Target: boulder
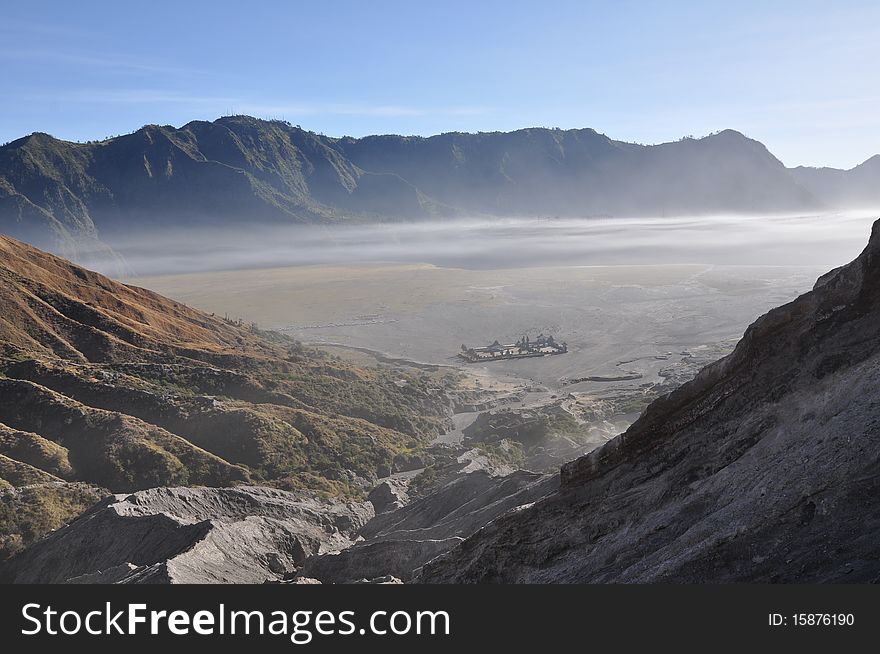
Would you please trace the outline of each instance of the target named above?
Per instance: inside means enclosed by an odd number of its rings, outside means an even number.
[[[383,513],[390,510],[401,508],[409,502],[409,496],[406,489],[408,485],[407,481],[390,478],[384,480],[372,490],[368,496],[368,499],[372,504],[377,514]]]

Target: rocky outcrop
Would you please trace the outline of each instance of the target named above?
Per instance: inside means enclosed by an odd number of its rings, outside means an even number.
[[[477,471],[472,473],[456,475],[429,494],[395,511],[378,515],[367,523],[359,532],[367,541],[388,540],[438,540],[468,536],[487,523],[515,507],[530,503],[548,494],[558,486],[558,476],[519,471],[502,477],[496,477],[484,471]]]
[[[447,551],[463,540],[459,537],[437,540],[382,540],[354,546],[337,553],[314,556],[306,560],[302,573],[306,577],[318,579],[323,583],[353,583],[361,579],[369,579],[391,575],[405,582],[410,581],[414,573],[422,564]]]
[[[822,277],[812,291],[760,318],[749,328],[732,354],[702,370],[694,380],[654,402],[625,433],[562,469],[560,490],[527,509],[497,519],[443,557],[426,564],[419,579],[424,582],[673,582],[763,581],[767,582],[880,581],[880,391],[880,226],[877,222],[867,248],[854,262]]]
[[[404,583],[400,579],[390,575],[385,575],[385,576],[369,579],[361,579],[352,583],[359,584],[386,585],[394,585]]]
[[[371,494],[374,501],[360,503],[318,499],[306,492],[293,493],[266,487],[205,488],[165,487],[109,496],[71,523],[27,547],[0,567],[0,582],[20,583],[256,583],[280,581],[302,583],[349,583],[388,578],[410,581],[422,565],[460,543],[467,536],[504,513],[535,501],[556,489],[559,477],[522,471],[500,478],[482,470],[449,478],[429,494],[403,506],[398,502],[405,492],[399,480],[387,479]],[[391,505],[378,500],[392,493],[400,493]],[[377,516],[374,506],[384,507],[384,512]]]
[[[395,510],[401,508],[409,502],[409,496],[407,492],[407,482],[393,478],[389,478],[384,480],[371,490],[368,496],[368,500],[372,503],[377,514]]]
[[[309,556],[351,546],[355,534],[374,514],[370,503],[346,503],[261,487],[217,488],[158,488],[108,498],[65,527],[55,531],[7,562],[0,572],[3,581],[21,583],[259,583],[294,575]]]
[[[404,506],[383,512],[368,521],[357,534],[365,540],[337,553],[321,554],[308,558],[301,572],[304,576],[316,578],[325,583],[351,583],[361,579],[392,575],[406,582],[412,579],[422,565],[459,544],[463,539],[498,517],[549,494],[558,486],[558,476],[520,471],[499,478],[482,470],[469,473],[459,473],[442,483],[430,493]]]

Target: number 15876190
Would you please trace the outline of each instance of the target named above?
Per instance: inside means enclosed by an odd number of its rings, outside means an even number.
[[[850,613],[796,613],[788,615],[784,615],[779,613],[770,613],[768,616],[768,622],[769,626],[850,626],[854,625],[854,614]]]

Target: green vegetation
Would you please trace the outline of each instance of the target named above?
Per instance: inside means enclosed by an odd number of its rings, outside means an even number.
[[[496,465],[507,465],[517,468],[521,468],[525,466],[526,457],[524,448],[522,444],[515,441],[506,441],[499,443],[483,443],[476,448],[487,457],[489,461]]]
[[[68,450],[62,446],[33,433],[17,431],[4,426],[0,424],[0,455],[32,466],[60,478],[67,479],[73,473],[68,457]]]
[[[52,482],[61,480],[56,477],[35,467],[0,454],[0,478],[12,486],[22,486],[34,484]]]
[[[30,486],[14,491],[0,489],[0,561],[13,555],[41,536],[66,524],[109,494],[106,490],[92,485],[79,483],[57,483]]]

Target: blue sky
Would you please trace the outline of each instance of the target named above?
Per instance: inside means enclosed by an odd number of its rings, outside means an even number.
[[[208,2],[42,2],[5,2],[0,15],[0,143],[37,130],[74,140],[89,140],[131,131],[147,123],[180,125],[194,119],[212,119],[231,112],[281,118],[330,135],[382,133],[431,134],[447,131],[509,130],[529,126],[592,127],[614,138],[650,144],[732,127],[764,142],[785,164],[852,166],[880,152],[880,1],[654,2],[608,1],[476,2],[366,1]]]

